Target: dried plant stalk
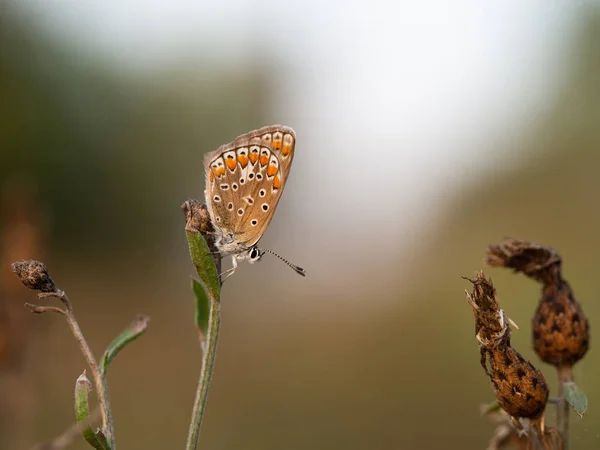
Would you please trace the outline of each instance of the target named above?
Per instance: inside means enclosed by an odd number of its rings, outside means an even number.
[[[568,426],[569,406],[565,399],[564,390],[566,383],[573,382],[573,365],[584,357],[589,348],[589,323],[580,304],[575,298],[573,291],[561,274],[562,259],[556,250],[551,247],[527,241],[509,238],[497,244],[489,246],[487,250],[487,261],[489,265],[511,268],[541,283],[542,287],[541,297],[532,321],[533,345],[536,352],[543,361],[556,367],[559,380],[558,427],[566,449],[568,445]]]
[[[105,374],[103,374],[80,328],[73,312],[72,304],[64,291],[58,289],[50,276],[45,265],[39,261],[27,260],[13,263],[12,268],[24,285],[33,290],[42,291],[37,295],[41,299],[54,297],[61,301],[65,307],[64,309],[50,306],[41,306],[30,304],[25,305],[34,313],[54,312],[65,316],[68,324],[84,355],[92,373],[99,402],[103,425],[102,430],[112,450],[116,449],[114,438],[114,429]]]

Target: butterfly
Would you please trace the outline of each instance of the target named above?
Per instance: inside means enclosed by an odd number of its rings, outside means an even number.
[[[220,253],[232,256],[233,267],[220,275],[222,281],[232,275],[241,259],[253,263],[261,259],[265,252],[275,255],[303,277],[306,271],[267,249],[258,249],[257,244],[269,225],[288,179],[295,151],[296,135],[292,128],[281,125],[273,125],[254,130],[239,136],[233,141],[206,155],[205,160],[206,190],[205,196],[209,214],[216,234],[215,244]]]

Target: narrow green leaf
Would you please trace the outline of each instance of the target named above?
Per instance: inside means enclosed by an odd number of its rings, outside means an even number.
[[[582,418],[588,407],[588,401],[586,396],[582,390],[578,387],[576,383],[572,382],[567,382],[564,386],[564,391],[565,399],[575,410]]]
[[[110,447],[102,434],[100,435],[92,431],[89,416],[89,407],[88,396],[92,389],[90,382],[86,375],[86,370],[80,375],[76,381],[75,390],[75,413],[77,422],[81,428],[82,435],[91,446],[98,450],[110,450]]]
[[[206,337],[208,332],[208,326],[210,311],[210,307],[211,303],[210,296],[202,282],[194,279],[192,279],[192,288],[196,302],[196,306],[195,310],[196,314],[195,318],[196,324],[202,334],[203,337]]]
[[[139,314],[132,322],[108,347],[103,355],[101,367],[103,373],[106,373],[109,365],[119,352],[128,344],[140,336],[146,330],[149,321],[149,317]]]
[[[191,258],[200,279],[203,283],[210,295],[218,302],[220,298],[220,289],[219,278],[216,267],[207,243],[201,233],[186,231]]]
[[[502,409],[500,405],[497,401],[493,401],[493,402],[481,406],[481,414],[486,415],[498,412]]]

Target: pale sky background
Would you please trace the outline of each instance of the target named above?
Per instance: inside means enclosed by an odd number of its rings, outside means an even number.
[[[585,11],[583,2],[518,1],[329,1],[323,0],[185,1],[87,0],[57,1],[27,0],[18,3],[29,15],[54,31],[78,51],[95,53],[121,70],[144,73],[161,70],[171,62],[185,58],[200,69],[208,60],[239,71],[258,48],[264,55],[264,63],[282,76],[275,76],[275,103],[272,107],[272,120],[293,126],[298,134],[298,149],[285,201],[279,205],[279,214],[294,222],[284,230],[270,230],[273,236],[309,240],[294,256],[299,261],[310,259],[309,265],[342,265],[351,271],[355,261],[337,258],[336,251],[352,242],[335,236],[366,237],[380,247],[383,257],[391,243],[395,249],[418,244],[418,238],[473,180],[475,169],[499,175],[517,161],[534,155],[524,154],[516,141],[552,103],[571,55],[564,54]],[[324,244],[332,251],[311,258]],[[287,246],[278,242],[274,246],[279,250]]]

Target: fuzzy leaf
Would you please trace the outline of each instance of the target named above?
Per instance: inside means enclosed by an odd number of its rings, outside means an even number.
[[[588,401],[586,396],[582,390],[578,387],[576,383],[572,382],[567,382],[564,386],[564,391],[565,399],[575,410],[582,418],[587,410],[588,406]]]
[[[186,231],[191,259],[197,271],[199,277],[206,289],[207,293],[217,301],[220,299],[220,289],[219,278],[216,267],[207,243],[201,233]]]
[[[108,347],[105,352],[102,359],[101,368],[103,373],[106,373],[109,365],[119,352],[128,344],[140,336],[146,330],[149,321],[149,317],[139,314],[132,322]]]

